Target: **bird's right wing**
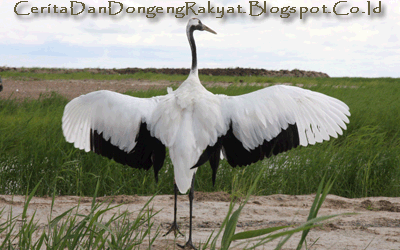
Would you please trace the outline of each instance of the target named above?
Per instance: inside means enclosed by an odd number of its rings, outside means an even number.
[[[157,164],[157,168],[161,168],[165,157],[165,147],[158,139],[151,136],[147,126],[152,113],[161,97],[145,98],[138,98],[129,96],[106,90],[101,90],[77,97],[66,105],[62,119],[62,127],[63,133],[67,141],[74,144],[75,147],[87,151],[92,151],[98,154],[111,158],[120,163],[128,165],[137,168],[143,168],[148,169],[153,165]]]
[[[323,141],[342,133],[349,121],[348,116],[350,116],[348,105],[337,99],[317,92],[292,86],[276,85],[247,94],[232,97],[221,95],[222,111],[226,124],[230,124],[225,136],[221,137],[222,149],[229,163],[234,166],[239,165],[248,165],[271,155],[283,152],[299,145],[305,146]]]
[[[221,105],[221,111],[225,124],[226,131],[220,136],[215,144],[209,145],[192,168],[198,167],[209,161],[213,172],[211,181],[215,182],[221,151],[231,166],[245,166],[256,162],[264,158],[281,153],[301,145],[305,146],[323,141],[342,133],[342,129],[346,129],[346,124],[350,115],[348,106],[338,99],[316,92],[292,86],[277,85],[239,96],[218,95]]]
[[[329,140],[329,136],[337,137],[337,134],[342,134],[342,129],[346,129],[345,123],[349,122],[347,116],[350,116],[349,109],[347,105],[338,99],[313,91],[293,86],[280,85],[276,85],[243,95],[223,98],[223,111],[225,118],[233,122],[235,136],[241,141],[247,150],[259,145],[264,140],[270,140],[277,136],[280,131],[287,128],[288,124],[297,124],[300,138],[300,144],[304,146],[325,140]]]

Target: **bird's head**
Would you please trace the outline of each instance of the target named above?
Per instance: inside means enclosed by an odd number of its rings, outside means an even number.
[[[198,19],[196,18],[190,18],[187,25],[187,32],[189,32],[191,30],[195,30],[206,31],[210,32],[214,34],[218,34],[216,32],[205,25]]]

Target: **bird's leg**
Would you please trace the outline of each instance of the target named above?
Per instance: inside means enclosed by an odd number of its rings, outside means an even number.
[[[193,176],[191,187],[189,194],[190,210],[190,217],[189,234],[189,238],[185,245],[181,245],[177,244],[179,247],[187,249],[198,249],[193,245],[192,240],[192,217],[193,205],[194,193],[194,189],[195,173]]]
[[[172,222],[170,229],[162,236],[165,236],[169,234],[172,230],[174,233],[175,237],[179,234],[183,236],[184,236],[179,230],[177,223],[177,200],[178,188],[175,182],[174,184],[174,219],[173,224]]]

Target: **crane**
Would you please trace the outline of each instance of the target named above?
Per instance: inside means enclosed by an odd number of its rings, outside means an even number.
[[[192,54],[192,64],[188,78],[175,90],[169,89],[167,95],[148,98],[137,98],[106,90],[95,91],[75,98],[66,105],[62,119],[62,130],[67,142],[74,143],[74,147],[87,151],[91,151],[132,167],[148,170],[153,166],[156,181],[164,162],[167,148],[174,167],[174,220],[167,234],[173,231],[176,235],[180,232],[176,221],[177,207],[177,194],[189,191],[190,212],[189,237],[187,243],[181,247],[195,248],[192,241],[192,218],[195,174],[199,166],[209,161],[212,169],[212,182],[215,183],[221,153],[231,166],[245,166],[296,147],[323,142],[342,134],[349,122],[349,107],[341,101],[324,94],[293,86],[279,85],[272,86],[250,93],[238,96],[216,95],[210,92],[201,84],[198,75],[196,47],[193,34],[197,30],[217,34],[195,17],[188,21],[186,31]]]

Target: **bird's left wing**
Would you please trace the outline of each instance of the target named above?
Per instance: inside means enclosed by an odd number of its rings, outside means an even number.
[[[161,168],[165,157],[165,147],[158,139],[151,136],[149,131],[147,125],[160,97],[146,98],[138,98],[129,96],[106,90],[101,90],[77,97],[66,105],[62,119],[62,127],[63,133],[67,141],[74,144],[75,147],[87,151],[93,151],[98,154],[111,158],[120,163],[128,165],[137,168],[142,168],[149,169],[152,165],[157,163],[157,168]]]

